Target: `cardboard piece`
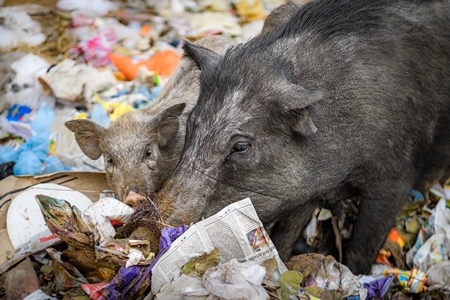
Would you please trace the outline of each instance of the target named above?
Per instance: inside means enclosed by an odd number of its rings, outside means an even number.
[[[2,274],[15,264],[32,253],[33,245],[33,241],[30,241],[20,248],[16,249],[12,245],[8,235],[6,226],[7,212],[10,205],[16,196],[32,186],[42,183],[52,183],[67,187],[82,193],[94,202],[98,201],[100,193],[105,190],[110,189],[106,179],[105,173],[101,172],[60,172],[57,173],[39,176],[10,176],[0,181],[0,270],[0,274]],[[37,242],[40,237],[36,237]]]

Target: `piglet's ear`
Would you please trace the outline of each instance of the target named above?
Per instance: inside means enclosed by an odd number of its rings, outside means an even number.
[[[97,160],[102,154],[100,147],[100,139],[106,129],[92,121],[83,119],[77,120],[71,120],[66,122],[65,125],[68,129],[75,133],[75,138],[79,146],[86,156],[93,160]]]
[[[196,45],[189,42],[185,41],[183,47],[184,53],[184,57],[190,59],[196,63],[197,67],[201,70],[211,67],[215,66],[221,57],[216,53],[208,49],[201,46]]]
[[[296,132],[304,136],[309,136],[315,133],[317,129],[313,121],[311,113],[311,106],[320,101],[325,99],[326,90],[318,88],[306,88],[290,83],[285,88],[283,98],[282,96],[281,104],[283,111],[288,114],[287,118],[291,123],[291,129]]]
[[[160,149],[165,149],[169,147],[176,138],[179,130],[180,124],[179,117],[183,111],[186,105],[185,103],[180,103],[182,104],[177,104],[170,107],[166,109],[162,112],[160,114],[157,118],[157,122],[159,122],[158,136],[159,144]]]

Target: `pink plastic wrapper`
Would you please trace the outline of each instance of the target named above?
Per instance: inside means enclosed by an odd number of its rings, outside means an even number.
[[[117,40],[117,36],[112,28],[107,29],[98,31],[96,35],[92,38],[88,40],[80,42],[79,44],[70,50],[70,54],[75,54],[82,55],[86,61],[90,63],[95,67],[99,67],[107,65],[111,62],[109,58],[108,54],[111,53],[114,45]]]
[[[90,296],[90,298],[95,300],[100,298],[102,295],[100,291],[105,287],[109,285],[111,283],[107,282],[106,283],[90,284],[82,284],[81,286],[83,290],[86,294]]]

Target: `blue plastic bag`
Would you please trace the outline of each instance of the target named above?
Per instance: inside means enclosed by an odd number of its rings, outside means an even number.
[[[46,174],[58,172],[66,171],[70,170],[70,167],[66,166],[61,163],[57,157],[53,156],[48,156],[44,161],[45,166],[44,169],[39,173],[42,174]]]
[[[91,115],[91,120],[104,127],[107,128],[110,126],[111,121],[105,110],[102,105],[97,103],[97,104],[94,105]]]
[[[37,136],[40,136],[44,138],[49,139],[51,134],[50,127],[56,115],[55,111],[45,102],[44,101],[41,105],[35,118],[31,125],[32,130],[35,132]]]
[[[7,146],[4,146],[0,145],[0,164],[11,162],[15,161],[16,156],[15,152],[17,151],[11,147]]]
[[[24,150],[19,153],[16,164],[14,165],[13,170],[14,175],[37,175],[42,167],[42,162],[39,158],[33,151],[29,150]]]

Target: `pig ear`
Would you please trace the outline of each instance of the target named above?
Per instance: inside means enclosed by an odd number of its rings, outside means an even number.
[[[295,132],[299,133],[304,136],[309,136],[315,133],[317,129],[312,120],[310,106],[319,101],[324,100],[325,96],[325,90],[318,88],[311,88],[307,89],[297,85],[289,84],[289,86],[286,90],[288,93],[285,101],[282,102],[283,110],[290,115],[290,120],[292,120],[291,129]]]
[[[71,120],[66,122],[65,125],[68,129],[75,133],[75,138],[79,146],[86,156],[93,160],[97,160],[102,154],[100,147],[100,139],[106,129],[92,121],[83,119],[78,120]]]
[[[159,139],[159,147],[162,149],[169,147],[175,139],[177,135],[179,130],[180,122],[179,117],[183,111],[186,105],[185,103],[180,103],[182,104],[177,104],[170,107],[164,110],[159,116],[158,121],[160,122],[159,127],[158,133]]]
[[[184,57],[188,58],[195,62],[197,66],[200,70],[204,70],[206,68],[216,65],[220,58],[218,54],[208,49],[201,46],[196,45],[186,41],[183,46],[184,53]]]

